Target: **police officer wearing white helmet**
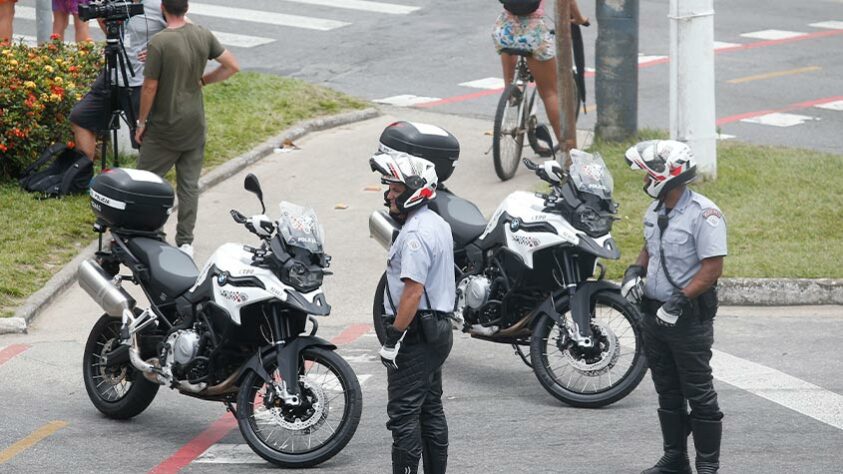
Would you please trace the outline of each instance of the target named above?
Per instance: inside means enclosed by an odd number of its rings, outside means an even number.
[[[727,254],[726,222],[719,208],[709,199],[687,188],[687,183],[695,177],[696,165],[692,152],[686,144],[670,140],[654,140],[640,143],[626,150],[625,159],[632,169],[646,171],[644,191],[655,200],[648,208],[644,217],[645,244],[635,264],[626,269],[620,293],[630,301],[639,305],[644,315],[644,346],[654,384],[659,397],[658,413],[663,439],[664,454],[655,466],[642,472],[647,474],[670,473],[692,473],[687,450],[687,435],[692,432],[696,451],[695,465],[698,473],[705,474],[718,472],[723,417],[713,385],[710,362],[713,339],[713,321],[717,308],[716,282],[722,273],[724,258]]]
[[[391,216],[403,225],[388,254],[387,283],[384,298],[384,311],[395,321],[387,327],[386,339],[379,353],[387,369],[388,381],[387,428],[392,431],[392,472],[404,474],[417,473],[419,461],[423,457],[424,472],[430,474],[445,473],[448,453],[448,428],[442,404],[442,365],[450,352],[453,341],[448,314],[453,311],[456,290],[453,256],[453,241],[450,226],[426,205],[434,197],[438,181],[434,164],[424,159],[382,146],[370,160],[371,168],[382,175],[382,183],[390,186],[384,195]]]

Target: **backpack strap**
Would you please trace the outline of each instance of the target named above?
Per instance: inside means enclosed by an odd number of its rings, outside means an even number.
[[[38,159],[25,169],[21,176],[21,181],[25,180],[28,177],[36,170],[45,164],[49,160],[63,151],[68,147],[63,143],[54,143],[42,152]]]
[[[93,176],[93,163],[87,156],[77,150],[67,150],[66,153],[73,154],[72,163],[65,171],[62,176],[61,182],[58,186],[57,195],[61,196],[83,192],[88,186],[89,181]]]

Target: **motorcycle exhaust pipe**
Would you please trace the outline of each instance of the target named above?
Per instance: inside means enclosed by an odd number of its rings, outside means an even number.
[[[400,230],[400,226],[386,211],[380,210],[372,213],[369,219],[369,224],[370,236],[374,238],[380,245],[386,249],[390,247]]]
[[[78,270],[78,278],[79,284],[98,305],[109,315],[115,317],[122,317],[125,311],[130,311],[135,305],[135,300],[124,290],[115,286],[108,275],[104,271],[94,260],[87,260],[82,262]]]

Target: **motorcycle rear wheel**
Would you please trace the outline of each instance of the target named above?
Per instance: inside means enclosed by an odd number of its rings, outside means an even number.
[[[93,405],[106,416],[113,419],[129,419],[143,412],[151,403],[155,397],[160,386],[146,378],[141,371],[137,370],[128,362],[118,367],[108,368],[102,362],[103,356],[115,349],[119,343],[119,335],[122,324],[122,320],[104,314],[95,324],[90,333],[85,348],[83,358],[83,378],[86,390]]]
[[[237,415],[240,431],[252,450],[269,462],[285,468],[305,468],[315,466],[333,457],[343,449],[355,433],[361,417],[362,407],[362,393],[357,377],[347,362],[339,355],[333,351],[317,347],[310,347],[302,351],[299,363],[303,371],[298,381],[303,400],[299,407],[287,407],[258,374],[251,370],[241,385],[237,401]],[[276,381],[280,381],[274,354],[264,361],[264,368]],[[339,412],[339,417],[331,416]]]
[[[542,315],[535,324],[531,339],[531,349],[530,354],[534,372],[542,386],[553,396],[563,402],[574,407],[595,408],[611,404],[625,397],[636,388],[646,373],[647,363],[644,354],[640,316],[637,310],[618,294],[610,292],[600,292],[595,295],[593,301],[592,326],[599,350],[591,354],[580,351],[567,335],[567,330],[547,315]],[[566,320],[570,320],[569,308],[556,308]]]
[[[379,282],[374,296],[373,307],[373,326],[378,340],[380,344],[383,344],[386,338],[386,325],[388,324],[384,310],[384,294],[386,286],[386,273],[383,273]]]

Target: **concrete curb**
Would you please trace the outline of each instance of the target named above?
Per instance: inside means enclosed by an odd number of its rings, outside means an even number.
[[[296,140],[309,133],[328,129],[370,119],[381,114],[377,108],[368,108],[363,110],[355,111],[304,121],[265,141],[251,150],[215,168],[200,178],[199,187],[200,193],[227,179],[250,165],[273,153],[274,149],[287,140]],[[80,251],[77,256],[57,273],[39,290],[26,299],[11,318],[0,318],[0,334],[11,333],[25,333],[29,324],[39,311],[53,301],[55,297],[75,282],[77,269],[83,261],[93,257],[98,248],[98,241],[96,240]]]

